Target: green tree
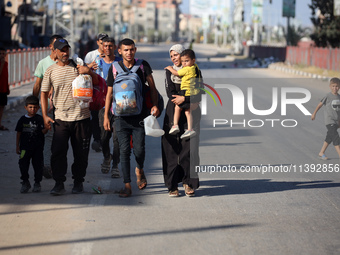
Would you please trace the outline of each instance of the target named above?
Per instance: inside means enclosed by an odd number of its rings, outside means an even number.
[[[312,12],[311,20],[314,26],[314,33],[310,35],[312,39],[318,47],[334,47],[332,48],[340,47],[340,16],[334,16],[333,10],[334,8],[334,0],[311,0],[311,4],[309,6]]]
[[[290,36],[289,35],[290,41],[290,45],[297,46],[297,45],[301,38],[306,37],[310,37],[308,36],[312,33],[311,32],[309,28],[304,28],[300,26],[296,27],[297,26],[290,26],[288,32],[289,30]]]

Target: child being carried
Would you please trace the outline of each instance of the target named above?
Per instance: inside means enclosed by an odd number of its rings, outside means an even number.
[[[181,61],[183,68],[177,71],[171,66],[166,67],[165,69],[169,70],[172,74],[178,76],[182,77],[181,82],[180,90],[180,95],[185,96],[190,96],[190,98],[198,98],[194,96],[199,96],[200,90],[197,85],[196,78],[200,78],[198,74],[200,73],[199,69],[195,61],[196,57],[194,51],[190,49],[186,49],[180,54]],[[175,105],[175,111],[174,116],[173,125],[169,132],[170,135],[175,135],[180,132],[178,124],[180,116],[182,109],[184,109],[186,118],[187,118],[188,128],[180,138],[183,139],[189,139],[195,136],[197,134],[193,129],[193,119],[190,108],[190,104],[186,103],[182,103],[181,105]]]

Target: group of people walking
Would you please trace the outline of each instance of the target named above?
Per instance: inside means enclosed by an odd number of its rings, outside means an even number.
[[[119,58],[114,55],[116,47],[114,39],[105,34],[99,34],[97,42],[100,49],[85,58],[86,65],[78,65],[69,57],[70,47],[66,39],[54,34],[50,39],[51,54],[39,62],[35,74],[37,78],[33,91],[33,95],[26,98],[25,107],[27,113],[17,122],[17,153],[20,154],[19,164],[22,182],[21,193],[27,193],[31,188],[28,171],[31,158],[34,170],[34,179],[33,192],[40,192],[42,176],[51,174],[56,183],[49,194],[60,195],[66,193],[64,184],[68,167],[67,154],[70,141],[73,152],[73,162],[71,167],[73,182],[72,193],[76,194],[84,192],[83,183],[85,179],[91,138],[93,131],[93,115],[98,118],[100,129],[99,141],[103,155],[102,173],[108,173],[112,162],[111,174],[113,178],[120,177],[118,163],[120,163],[124,186],[119,193],[119,197],[128,197],[132,195],[130,168],[130,159],[132,147],[136,162],[135,172],[137,180],[137,187],[141,190],[147,188],[147,178],[144,170],[145,152],[145,135],[143,119],[151,114],[158,117],[161,112],[158,102],[159,96],[152,73],[151,65],[146,60],[137,60],[135,56],[137,49],[133,40],[127,38],[120,41],[118,45]],[[194,52],[185,50],[181,44],[171,46],[169,52],[173,66],[165,68],[165,88],[169,99],[166,107],[163,127],[165,134],[162,138],[162,157],[164,181],[170,197],[179,196],[178,184],[182,181],[186,196],[193,196],[199,185],[198,177],[194,170],[194,166],[199,164],[199,155],[198,151],[201,114],[199,104],[199,91],[195,90],[195,81],[190,86],[190,78],[201,78],[201,74],[195,62]],[[90,74],[94,88],[98,85],[103,77],[107,85],[107,91],[104,108],[93,114],[88,107],[82,107],[72,97],[72,81],[80,74]],[[135,93],[133,98],[129,98],[129,93],[123,90],[130,87],[129,79],[133,80],[137,87],[141,88],[141,94]],[[101,77],[95,72],[98,67],[98,56],[101,60]],[[118,98],[119,93],[124,93],[125,104],[120,104]],[[45,141],[45,133],[52,134],[51,143]],[[141,100],[140,109],[132,115],[125,113],[135,111],[138,107],[139,96]],[[113,151],[111,154],[109,142],[113,135]],[[151,99],[147,102],[146,91],[149,90]],[[39,106],[39,92],[42,116],[38,114]],[[121,78],[123,72],[129,78]],[[183,61],[185,67],[181,71]],[[181,77],[186,81],[181,83]],[[189,101],[195,97],[195,101]]]
[[[111,178],[120,178],[118,166],[120,162],[124,185],[119,193],[119,197],[128,197],[132,195],[130,160],[132,146],[136,162],[135,172],[137,180],[137,187],[141,190],[147,188],[147,178],[144,170],[145,152],[145,135],[143,119],[149,115],[159,116],[162,110],[159,105],[159,96],[152,73],[152,69],[148,61],[135,59],[137,48],[133,40],[127,38],[120,41],[118,45],[119,58],[115,56],[116,45],[114,39],[105,34],[99,34],[97,39],[98,49],[90,53],[85,59],[86,65],[77,65],[69,56],[70,44],[59,35],[53,35],[50,39],[51,54],[39,62],[35,72],[36,80],[31,97],[27,97],[25,103],[26,114],[19,119],[16,126],[16,151],[20,156],[19,162],[22,184],[20,192],[27,193],[32,187],[30,183],[28,170],[31,160],[34,170],[34,179],[33,192],[40,192],[42,177],[53,177],[55,184],[50,192],[53,196],[65,194],[65,183],[68,164],[67,153],[70,141],[73,152],[73,163],[71,167],[73,182],[72,193],[77,194],[84,192],[83,184],[86,174],[91,135],[98,144],[103,154],[102,173],[106,174],[111,171]],[[195,168],[199,163],[199,146],[201,111],[200,107],[202,75],[195,61],[195,53],[179,44],[175,44],[169,49],[170,59],[174,65],[165,67],[165,87],[168,100],[166,107],[163,126],[164,134],[161,139],[163,176],[170,197],[180,196],[179,183],[183,184],[185,195],[194,196],[195,190],[199,188],[199,179]],[[330,92],[320,101],[311,118],[315,119],[317,113],[322,106],[326,106],[325,121],[327,129],[327,136],[318,156],[321,160],[326,160],[325,151],[332,141],[340,157],[338,128],[340,119],[340,97],[338,93],[340,86],[340,80],[335,77],[330,80]],[[83,107],[73,98],[72,82],[80,73],[91,76],[94,88],[103,80],[107,89],[104,107],[96,111],[90,111],[89,107]],[[2,114],[9,93],[8,72],[5,49],[0,49],[0,130],[5,131],[9,129],[1,125]],[[113,136],[113,152],[110,151],[110,140]],[[146,91],[150,91],[150,102],[147,102]],[[38,115],[39,105],[39,93],[42,115]],[[99,135],[94,132],[98,125]],[[97,58],[102,61],[99,68]],[[100,75],[95,71],[101,67]]]

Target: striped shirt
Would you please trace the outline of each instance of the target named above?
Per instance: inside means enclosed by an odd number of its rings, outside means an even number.
[[[55,64],[51,65],[46,71],[43,78],[41,92],[49,92],[52,85],[54,90],[53,100],[53,104],[55,108],[55,118],[64,121],[77,121],[85,119],[90,117],[90,112],[89,108],[80,108],[79,103],[73,99],[72,82],[79,74],[77,69],[71,61],[70,61],[68,65],[62,66]]]

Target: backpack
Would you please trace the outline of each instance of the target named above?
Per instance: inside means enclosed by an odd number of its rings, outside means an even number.
[[[143,60],[139,59],[132,68],[132,69],[128,71],[124,71],[118,62],[114,62],[113,65],[117,72],[114,82],[113,87],[113,99],[112,110],[115,116],[129,116],[138,115],[142,112],[143,104],[143,87],[144,85],[136,72],[140,66]]]
[[[147,110],[147,114],[150,115],[151,113],[151,109],[153,106],[152,102],[151,97],[150,87],[144,84],[143,85],[143,91],[142,95],[144,96],[145,103]],[[160,94],[157,89],[158,97],[158,104],[159,114],[156,118],[160,117],[164,108],[164,100],[161,94]],[[137,61],[139,63],[139,67],[142,71],[144,76],[144,70],[142,62],[143,62],[143,59],[135,59],[136,61],[136,63],[134,67],[137,65]],[[118,73],[117,69],[118,70],[114,64],[112,67],[112,69],[113,75],[116,82],[116,78]],[[125,72],[122,70],[117,61],[117,64],[122,71]],[[136,73],[138,69],[137,67],[136,71]],[[115,87],[115,82],[114,85]]]
[[[97,74],[98,78],[99,81],[97,85],[93,85],[93,92],[92,101],[90,104],[90,110],[93,111],[98,111],[104,107],[105,106],[105,102],[107,91],[107,86],[105,81],[101,76]]]

